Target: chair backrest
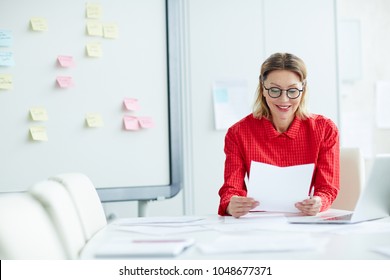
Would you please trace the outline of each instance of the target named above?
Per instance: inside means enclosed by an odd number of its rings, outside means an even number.
[[[361,152],[359,148],[340,148],[340,191],[336,199],[332,204],[332,208],[339,209],[348,210],[353,211],[355,207],[361,192],[364,185],[365,177],[365,171],[363,158]]]
[[[0,195],[0,259],[10,259],[28,260],[37,259],[66,259],[66,255],[63,249],[61,242],[49,217],[41,204],[27,193],[8,193]]]
[[[107,225],[107,222],[102,204],[94,186],[90,179],[85,175],[81,173],[68,173],[57,175],[49,179],[60,183],[66,188],[73,200],[76,209],[80,218],[85,238],[87,241],[96,233],[105,226]]]
[[[86,242],[86,241],[80,219],[74,203],[70,195],[63,185],[55,181],[49,180],[45,180],[32,185],[29,189],[29,193],[39,201],[46,210],[50,217],[52,222],[56,229],[57,233],[60,238],[68,259],[78,259],[80,253]]]

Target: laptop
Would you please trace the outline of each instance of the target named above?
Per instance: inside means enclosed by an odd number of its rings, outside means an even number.
[[[297,216],[288,218],[288,223],[311,224],[344,224],[355,223],[372,220],[383,218],[390,215],[390,154],[386,154],[384,155],[377,155],[374,160],[370,175],[361,193],[355,208],[352,213],[345,215],[332,215],[320,214],[316,216]]]

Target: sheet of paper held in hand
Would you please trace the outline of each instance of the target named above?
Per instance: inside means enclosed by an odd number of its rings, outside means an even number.
[[[295,203],[308,198],[314,167],[314,164],[309,164],[284,167],[280,167],[259,162],[252,161],[251,164],[250,176],[247,188],[248,189],[247,196],[251,197],[260,202],[260,205],[251,211],[266,211],[285,212],[298,213],[299,211],[294,205]]]

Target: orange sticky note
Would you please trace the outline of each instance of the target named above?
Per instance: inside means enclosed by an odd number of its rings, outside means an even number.
[[[123,121],[124,121],[125,129],[128,130],[139,130],[140,128],[139,123],[137,118],[133,116],[124,116]]]

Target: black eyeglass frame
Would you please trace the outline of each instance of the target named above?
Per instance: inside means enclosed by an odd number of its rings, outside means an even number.
[[[300,97],[302,92],[304,91],[304,89],[292,88],[291,88],[284,90],[278,87],[274,87],[266,88],[264,84],[263,85],[264,89],[267,90],[268,94],[271,98],[278,98],[284,93],[282,92],[286,92],[287,97],[290,99],[296,99]],[[290,97],[289,94],[289,90],[292,90],[290,89],[298,90],[299,93],[298,96],[294,97]],[[271,96],[270,91],[270,90],[275,89],[276,89],[280,90],[280,94],[277,96]]]

